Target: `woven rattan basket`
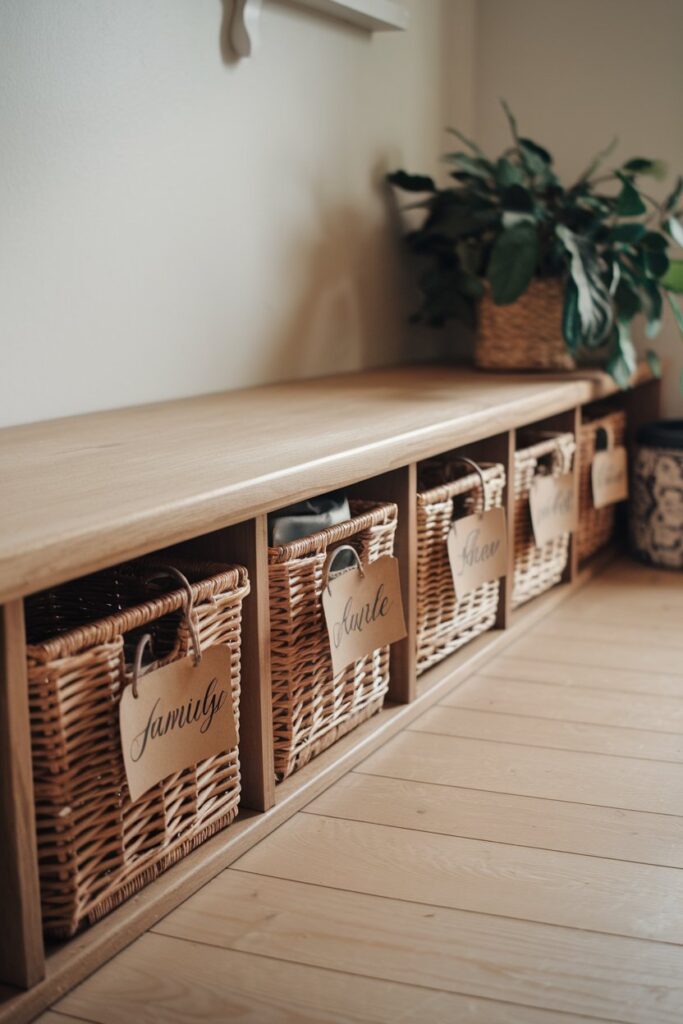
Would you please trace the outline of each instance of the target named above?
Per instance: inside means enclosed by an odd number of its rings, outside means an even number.
[[[624,445],[626,430],[626,413],[621,410],[594,413],[583,422],[580,429],[579,444],[579,496],[578,555],[580,561],[587,559],[610,541],[614,533],[616,513],[616,506],[612,504],[596,510],[593,504],[591,477],[591,466],[598,447]]]
[[[500,464],[481,464],[480,468],[485,482],[485,498],[479,475],[463,464],[446,457],[425,464],[420,471],[420,487],[429,487],[418,492],[417,499],[417,670],[420,674],[495,624],[499,595],[499,581],[487,582],[461,598],[456,599],[448,554],[447,539],[453,520],[487,509],[501,506],[505,481],[504,467]]]
[[[269,550],[269,578],[271,633],[271,665],[275,768],[278,780],[286,777],[381,708],[389,683],[389,647],[382,647],[333,676],[329,643],[322,606],[323,570],[329,548],[348,543],[356,549],[363,565],[393,553],[397,509],[394,504],[351,502],[352,519],[302,539]]]
[[[559,535],[540,547],[536,546],[533,533],[529,504],[529,492],[536,472],[550,472],[556,476],[571,471],[575,449],[574,436],[570,433],[546,434],[533,441],[529,433],[526,438],[527,444],[515,451],[515,483],[514,576],[512,604],[516,607],[544,592],[560,581],[568,559],[569,533]]]
[[[118,706],[123,687],[129,681],[132,658],[143,633],[151,634],[157,667],[185,657],[189,651],[188,609],[201,651],[222,643],[230,648],[234,713],[239,723],[241,603],[249,588],[246,569],[173,562],[189,582],[191,593],[171,578],[149,583],[150,576],[158,576],[160,566],[143,560],[92,575],[26,600],[29,691],[42,910],[45,932],[56,937],[71,937],[83,923],[97,921],[217,831],[229,824],[237,813],[240,790],[240,770],[237,747],[166,778],[133,804],[129,798],[119,735]]]
[[[563,285],[559,279],[534,279],[524,293],[511,305],[495,305],[488,289],[482,298],[479,314],[479,328],[475,350],[475,364],[482,369],[501,370],[573,370],[576,365],[566,346],[562,333]]]

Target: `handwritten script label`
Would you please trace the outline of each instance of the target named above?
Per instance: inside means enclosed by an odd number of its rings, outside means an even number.
[[[594,457],[591,468],[591,476],[593,503],[596,510],[626,499],[628,495],[628,461],[626,447],[618,446],[613,448],[597,452]]]
[[[230,652],[226,645],[216,645],[203,652],[201,663],[196,667],[191,656],[159,668],[138,679],[138,698],[133,697],[132,686],[126,686],[122,694],[119,711],[120,734],[130,797],[133,803],[161,780],[200,761],[236,747],[237,740],[232,698]]]
[[[507,537],[505,512],[503,508],[492,508],[480,514],[474,514],[454,521],[448,534],[448,552],[456,596],[460,598],[485,583],[505,575],[507,570]]]
[[[532,482],[529,497],[532,526],[536,544],[539,548],[559,535],[575,530],[574,474],[570,472],[557,477],[537,475]]]
[[[322,602],[330,644],[333,672],[335,676],[350,664],[370,654],[376,649],[401,639],[406,635],[397,558],[383,556],[363,568],[363,577],[356,566],[331,579],[323,592]]]

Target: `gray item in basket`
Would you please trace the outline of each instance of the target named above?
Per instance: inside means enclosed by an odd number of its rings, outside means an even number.
[[[349,520],[351,515],[348,501],[345,492],[337,491],[306,500],[268,515],[269,539],[270,545],[279,546],[310,535],[333,525]]]

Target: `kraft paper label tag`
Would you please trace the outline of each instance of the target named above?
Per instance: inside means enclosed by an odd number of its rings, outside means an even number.
[[[120,732],[125,769],[131,801],[135,801],[164,778],[205,759],[234,748],[238,744],[232,698],[230,652],[226,645],[216,645],[203,652],[201,662],[196,667],[191,655],[139,677],[137,700],[129,684],[123,691],[119,711]]]
[[[531,517],[535,543],[539,548],[561,534],[574,531],[575,526],[574,475],[571,471],[558,477],[537,475],[532,482],[529,497]]]
[[[493,508],[478,514],[473,514],[453,522],[448,535],[448,552],[456,596],[460,598],[485,583],[507,575],[507,535],[505,509]]]
[[[628,498],[628,459],[626,447],[618,446],[613,448],[597,452],[594,457],[591,468],[591,477],[593,504],[596,510]]]
[[[322,601],[330,645],[333,670],[335,676],[350,664],[370,654],[375,650],[405,637],[406,633],[400,586],[398,560],[390,556],[383,556],[363,568],[363,576],[356,566],[331,579],[323,592]]]

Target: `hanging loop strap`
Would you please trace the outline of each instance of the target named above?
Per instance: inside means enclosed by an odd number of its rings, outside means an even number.
[[[147,632],[139,641],[137,645],[134,658],[133,669],[131,680],[131,686],[134,699],[138,700],[138,681],[142,665],[142,659],[146,648],[152,646],[152,636]]]
[[[475,461],[464,456],[456,456],[453,461],[463,463],[467,465],[476,472],[479,478],[480,484],[482,491],[482,512],[486,510],[486,502],[487,496],[486,485],[486,481],[483,470]]]
[[[177,580],[184,590],[186,599],[184,609],[186,622],[191,641],[195,666],[200,663],[202,656],[200,638],[194,608],[194,596],[192,586],[185,575],[177,569],[171,566],[167,566],[147,577],[147,584],[164,578],[171,578]]]
[[[330,577],[334,575],[333,565],[338,555],[344,552],[348,552],[352,554],[354,558],[361,577],[365,575],[360,557],[357,551],[352,545],[345,544],[339,546],[328,552],[323,568],[323,589],[328,588],[329,586]]]

